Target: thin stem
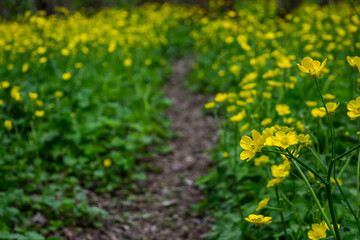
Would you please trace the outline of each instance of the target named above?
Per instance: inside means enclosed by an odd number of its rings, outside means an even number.
[[[257,230],[257,240],[261,239],[260,238],[260,227],[258,227]]]
[[[352,207],[348,201],[345,194],[344,193],[336,177],[334,177],[336,184],[346,204],[354,217],[357,224],[358,230],[360,235],[360,225],[359,220]]]
[[[302,162],[297,158],[291,154],[291,152],[287,149],[285,150],[289,153],[285,155],[292,157],[291,158],[297,162],[305,168],[310,171],[323,183],[327,183],[328,182],[315,171]]]
[[[333,131],[332,122],[330,118],[330,115],[329,114],[324,100],[322,94],[317,78],[316,76],[315,79],[315,80],[318,91],[322,101],[324,107],[326,112],[328,123],[329,121],[330,129],[331,136],[332,148],[332,160],[334,157],[334,153],[335,155],[334,150],[335,150],[334,145],[334,135]]]
[[[325,221],[333,236],[335,236],[335,233],[333,228],[327,216],[324,211],[322,206],[321,206],[320,202],[311,186],[303,172],[297,163],[298,162],[293,161],[292,162],[301,176],[303,180],[309,189],[310,193],[314,200]]]
[[[360,185],[359,187],[360,183],[360,150],[359,153],[358,157],[357,170],[357,204],[357,208],[356,213],[357,211],[357,217],[359,217],[359,212],[360,196]]]
[[[283,211],[280,211],[280,215],[283,229],[285,237],[286,240],[288,239],[286,227],[284,218],[283,213]],[[278,190],[278,186],[276,185],[275,187],[276,195],[279,207],[282,208],[282,204],[281,204]]]
[[[360,144],[358,145],[346,152],[342,154],[334,159],[332,160],[335,161],[336,161],[347,155],[352,152],[358,149],[359,147],[360,149]]]
[[[309,147],[305,147],[308,149],[312,152],[316,159],[317,160],[320,162],[323,167],[327,170],[328,169],[325,163],[319,158],[314,150],[315,149],[313,149]]]

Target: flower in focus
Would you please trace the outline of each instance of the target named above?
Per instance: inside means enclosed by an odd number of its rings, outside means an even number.
[[[315,61],[310,57],[306,57],[302,60],[301,64],[297,64],[297,65],[302,72],[309,73],[312,77],[316,76],[316,78],[319,74],[324,68],[326,64],[327,60],[326,58],[320,65],[320,61]]]
[[[264,142],[264,141],[260,134],[256,130],[252,130],[252,135],[253,139],[247,136],[244,136],[241,138],[240,145],[244,150],[242,151],[240,155],[240,159],[243,160],[249,161],[255,156],[256,152],[260,151],[263,146]]]
[[[4,123],[4,127],[9,131],[11,131],[13,127],[12,122],[11,120],[5,120]]]
[[[260,227],[263,225],[261,224],[267,223],[265,224],[271,223],[271,221],[272,217],[264,217],[263,215],[259,215],[251,214],[246,218],[244,219],[247,221],[253,223],[255,223],[255,227]]]
[[[275,146],[280,147],[284,149],[286,149],[292,145],[294,145],[298,143],[298,139],[296,133],[297,132],[291,131],[287,133],[283,131],[280,131],[275,133],[275,136],[271,136],[266,139],[265,145],[270,146]]]
[[[347,114],[352,120],[353,120],[358,117],[360,117],[360,96],[355,99],[357,100],[351,100],[347,106],[348,111]]]
[[[312,240],[318,240],[326,237],[326,227],[322,224],[312,224],[312,231],[311,229],[308,233],[308,238]]]
[[[265,199],[260,201],[257,208],[256,207],[256,211],[258,211],[267,207],[268,201],[269,203],[270,198],[265,198]]]
[[[37,110],[36,112],[35,110],[35,116],[40,118],[44,116],[45,112],[46,111],[41,110]]]
[[[70,72],[67,72],[62,74],[62,79],[66,81],[70,79],[72,75]]]
[[[108,158],[106,159],[104,159],[103,164],[104,167],[110,167],[112,164],[112,160]]]
[[[350,66],[354,68],[357,68],[360,73],[360,57],[357,56],[353,57],[347,56],[347,60]]]

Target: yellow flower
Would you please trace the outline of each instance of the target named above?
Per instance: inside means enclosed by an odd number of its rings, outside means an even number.
[[[228,158],[229,156],[228,152],[223,152],[222,154],[223,158]]]
[[[104,167],[110,167],[112,164],[112,160],[108,158],[106,159],[104,159],[103,164]]]
[[[45,112],[46,111],[41,110],[37,110],[36,112],[35,110],[35,116],[40,118],[44,116]]]
[[[252,135],[253,139],[247,136],[244,136],[241,138],[240,145],[243,149],[243,150],[240,155],[240,159],[243,160],[249,161],[255,156],[256,152],[260,151],[263,146],[264,142],[264,141],[260,134],[256,130],[252,130]]]
[[[225,71],[223,70],[219,70],[218,73],[219,78],[220,77],[224,77],[225,75]]]
[[[70,72],[67,72],[62,74],[62,79],[66,81],[70,79],[72,75]]]
[[[41,107],[44,105],[42,101],[40,100],[36,100],[35,104],[36,102],[36,106],[37,105]]]
[[[311,229],[308,233],[308,238],[312,240],[318,240],[327,236],[326,233],[326,227],[324,225],[320,224],[312,224],[312,231]]]
[[[152,60],[150,59],[146,59],[145,61],[145,65],[148,66],[150,66],[152,64]]]
[[[236,64],[232,65],[229,67],[229,71],[235,75],[239,75],[240,74],[240,70],[241,70],[239,65],[234,65]]]
[[[280,68],[284,69],[291,68],[292,66],[291,62],[290,61],[287,57],[281,57],[276,63]]]
[[[272,119],[270,118],[266,118],[261,121],[261,125],[264,126],[268,125],[272,123]]]
[[[21,101],[22,99],[20,92],[20,87],[18,86],[14,86],[11,90],[11,96],[17,101]]]
[[[215,100],[217,102],[224,102],[227,98],[227,94],[225,93],[220,93],[216,94],[214,101]]]
[[[305,104],[309,107],[315,107],[317,104],[317,102],[313,101],[306,101],[306,103]]]
[[[331,176],[330,181],[331,183],[336,184],[335,178]],[[337,178],[336,179],[338,182],[341,187],[343,185],[342,180],[341,180]]]
[[[78,69],[82,68],[83,66],[84,65],[80,62],[76,62],[78,63],[75,63],[74,67]]]
[[[357,56],[353,57],[347,56],[347,60],[350,66],[358,69],[359,73],[360,71],[360,57]]]
[[[357,100],[351,100],[347,106],[348,111],[347,114],[352,120],[353,120],[358,117],[360,117],[360,96],[355,99]]]
[[[33,92],[29,92],[29,95],[30,99],[34,100],[38,98],[38,94]]]
[[[313,108],[311,112],[311,113],[313,117],[317,117],[321,118],[325,116],[326,114],[326,112],[324,108]]]
[[[61,55],[66,56],[68,56],[70,53],[69,49],[65,48],[64,47],[61,51]]]
[[[37,49],[37,53],[41,55],[46,53],[47,50],[46,47],[40,47]]]
[[[319,61],[315,61],[310,57],[306,57],[302,60],[301,64],[302,65],[298,64],[297,65],[302,72],[309,73],[311,77],[318,76],[320,72],[324,69],[325,65],[326,65],[327,59],[325,59],[320,65],[320,62]]]
[[[269,180],[266,187],[268,188],[271,187],[275,186],[277,184],[281,183],[283,178],[272,178],[274,179]]]
[[[4,123],[4,127],[9,131],[11,131],[13,127],[12,122],[11,120],[5,120]]]
[[[264,164],[265,164],[270,161],[269,157],[267,155],[263,155],[259,157],[254,159],[254,165],[256,166],[260,166]]]
[[[294,145],[298,143],[298,139],[296,133],[297,132],[291,131],[287,133],[283,131],[279,131],[275,133],[275,136],[271,136],[266,139],[266,141],[265,145],[270,146],[275,146],[280,147],[284,149],[286,149],[292,145]]]
[[[278,165],[272,165],[271,168],[271,173],[274,178],[283,178],[287,177],[290,173],[290,161],[286,159],[282,164]]]
[[[235,109],[237,109],[235,105],[229,105],[231,106],[227,106],[226,109],[227,112],[233,112],[237,110]]]
[[[271,223],[271,221],[272,217],[264,217],[263,215],[259,215],[251,214],[246,218],[244,219],[247,221],[253,223],[255,223],[255,227],[260,227],[263,225],[261,224],[267,223],[265,224]]]
[[[331,102],[332,103],[326,103],[326,107],[329,115],[330,115],[336,110],[339,105],[339,103],[335,103]],[[325,108],[323,107],[320,108],[321,111],[325,111],[326,112]]]
[[[285,104],[279,104],[277,105],[276,106],[276,110],[278,114],[278,115],[283,116],[281,115],[286,115],[291,113],[289,106]]]
[[[215,105],[215,102],[210,102],[208,103],[207,103],[203,106],[207,109],[210,109],[215,107],[216,103]]]
[[[250,124],[248,123],[246,123],[242,125],[239,131],[240,133],[246,131],[250,126]]]
[[[64,95],[63,91],[55,91],[54,96],[58,98],[64,97],[62,96]]]
[[[330,230],[325,221],[322,221],[320,224],[324,226],[326,229],[326,230],[330,231]],[[337,224],[338,228],[339,230],[340,228],[340,224]],[[332,224],[333,229],[334,227],[334,225]]]
[[[41,57],[39,60],[40,65],[41,64],[45,64],[47,62],[47,58],[45,57]]]
[[[11,84],[7,81],[2,81],[1,83],[1,87],[5,89],[9,87],[10,85]]]
[[[127,58],[127,59],[124,60],[123,65],[126,67],[128,67],[132,66],[132,59]]]
[[[246,113],[244,109],[242,111],[235,115],[230,118],[230,120],[234,122],[238,122],[242,120],[246,115]]]
[[[0,99],[0,106],[4,104],[4,100]]]
[[[269,203],[270,198],[265,198],[265,199],[260,201],[256,210],[257,211],[258,211],[262,209],[267,207],[268,201]]]
[[[309,134],[305,135],[303,134],[299,134],[297,137],[300,143],[306,146],[311,144],[313,142],[310,140],[310,136]]]
[[[335,99],[335,95],[328,93],[327,93],[323,96],[324,100],[331,100]]]
[[[22,67],[22,72],[24,73],[28,71],[29,67],[29,62],[28,64],[27,62],[23,64]]]

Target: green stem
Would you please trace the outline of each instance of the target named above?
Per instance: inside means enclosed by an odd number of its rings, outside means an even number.
[[[314,200],[325,221],[333,236],[335,236],[335,233],[333,228],[319,201],[319,200],[316,195],[310,184],[307,179],[305,175],[299,166],[295,161],[292,161],[292,162],[301,176],[307,187],[308,187],[312,197],[313,197]]]
[[[360,150],[359,152],[358,158],[357,169],[357,208],[356,213],[357,211],[357,217],[359,217],[359,213],[360,197],[360,185],[359,187],[360,183]]]
[[[286,150],[288,153],[289,154],[285,154],[297,162],[305,168],[313,173],[321,182],[325,184],[326,183],[328,182],[315,171],[302,162],[297,158],[291,154],[291,152],[287,149]]]
[[[332,122],[330,118],[330,115],[329,114],[324,100],[322,94],[317,78],[316,76],[315,79],[315,80],[318,91],[322,101],[324,107],[326,112],[328,123],[329,121],[330,129],[331,136],[332,148],[332,159],[334,159],[334,153],[335,155],[334,150],[335,150],[334,145],[334,135],[333,131]]]
[[[335,161],[336,161],[340,159],[350,153],[358,149],[359,147],[360,149],[360,144],[354,147],[348,151],[342,154],[334,159],[332,160]]]
[[[315,149],[309,148],[311,147],[305,147],[310,150],[315,157],[317,161],[318,159],[318,163],[319,161],[323,167],[327,170],[327,167],[325,163],[319,158],[314,150]]]
[[[285,237],[286,240],[288,239],[286,227],[284,218],[283,213],[283,211],[280,211],[280,215],[283,229]],[[276,195],[279,207],[282,208],[282,204],[281,204],[278,190],[278,186],[276,185],[275,187]]]
[[[339,183],[338,182],[337,178],[334,175],[334,179],[339,190],[346,204],[354,217],[357,224],[358,230],[360,235],[360,224],[359,220],[352,207],[348,201],[345,194],[344,193]]]

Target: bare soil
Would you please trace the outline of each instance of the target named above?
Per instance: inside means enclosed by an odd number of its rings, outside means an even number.
[[[166,112],[167,117],[172,120],[172,130],[176,132],[178,136],[169,143],[173,150],[171,153],[157,157],[149,162],[158,171],[151,171],[147,173],[147,180],[140,184],[146,190],[141,193],[135,193],[134,199],[130,201],[123,201],[123,204],[118,203],[123,200],[121,194],[113,196],[109,199],[92,194],[92,202],[109,212],[110,219],[105,222],[103,227],[96,229],[84,229],[80,232],[74,229],[64,228],[61,234],[61,238],[75,240],[176,240],[202,240],[211,229],[212,221],[210,217],[200,214],[195,214],[192,209],[192,205],[201,201],[203,196],[200,190],[195,186],[195,182],[198,177],[205,175],[209,164],[207,160],[209,157],[208,150],[212,148],[216,141],[216,125],[213,117],[203,115],[201,111],[206,100],[207,96],[191,93],[183,85],[187,74],[191,67],[191,59],[178,60],[174,65],[174,73],[166,87],[166,94],[174,103]]]

